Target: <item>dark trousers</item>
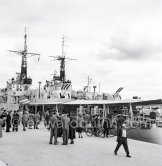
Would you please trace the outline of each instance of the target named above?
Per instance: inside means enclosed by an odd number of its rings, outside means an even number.
[[[34,121],[34,129],[38,129],[38,122]]]
[[[10,132],[11,125],[6,125],[6,132]]]
[[[53,128],[53,130],[51,127],[50,132],[50,139],[49,143],[52,144],[53,136],[54,138],[54,143],[56,146],[57,142],[57,128]]]
[[[105,128],[104,131],[104,137],[108,137],[109,133],[109,128]]]
[[[13,126],[13,130],[12,128],[13,131],[18,131],[18,126]]]
[[[122,138],[118,138],[118,143],[116,147],[114,152],[115,152],[116,154],[119,149],[122,144],[125,150],[126,154],[129,154],[129,151],[127,141],[127,137],[120,137]]]
[[[64,129],[62,130],[63,140],[63,144],[68,144],[69,134],[69,130],[68,129]]]
[[[23,130],[26,131],[26,126],[27,122],[23,121],[22,123],[23,127]]]
[[[10,123],[6,123],[6,132],[10,132],[11,124]]]

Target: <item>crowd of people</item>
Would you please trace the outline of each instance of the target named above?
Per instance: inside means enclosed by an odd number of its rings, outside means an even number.
[[[56,112],[52,112],[52,115],[49,111],[45,112],[44,119],[45,126],[50,130],[50,144],[52,144],[53,137],[55,146],[57,143],[57,138],[61,136],[63,139],[63,145],[67,145],[68,143],[68,139],[70,139],[72,145],[74,142],[75,137],[76,139],[75,133],[78,132],[78,138],[83,138],[83,134],[82,136],[83,131],[86,131],[88,127],[93,128],[96,133],[95,135],[97,136],[97,129],[100,127],[104,128],[104,137],[108,137],[109,135],[109,131],[111,123],[109,117],[104,118],[100,116],[99,114],[95,115],[91,115],[87,113],[75,115],[63,114],[56,114]]]
[[[79,136],[79,138],[83,138],[82,133],[83,129],[82,125],[78,125],[81,121],[81,116],[77,117],[73,115],[74,116],[69,116],[69,114],[57,114],[55,111],[50,114],[48,111],[45,114],[44,119],[44,123],[48,130],[49,128],[50,132],[50,139],[49,144],[53,144],[52,143],[54,137],[54,145],[57,145],[58,141],[57,140],[58,137],[62,137],[63,142],[62,145],[67,145],[69,140],[71,141],[70,144],[74,144],[74,140],[76,137],[76,132],[78,132]]]
[[[35,129],[39,129],[38,126],[42,120],[43,122],[45,127],[50,131],[50,135],[49,144],[52,144],[57,145],[58,143],[58,137],[62,137],[62,145],[68,145],[69,140],[70,140],[70,144],[74,144],[74,140],[76,137],[76,132],[78,132],[78,138],[83,138],[82,132],[86,130],[88,125],[90,125],[96,132],[98,127],[102,127],[104,130],[104,136],[108,138],[109,134],[110,125],[112,125],[112,122],[110,117],[101,118],[101,116],[97,115],[91,115],[87,113],[85,114],[72,115],[66,114],[58,114],[55,110],[51,111],[47,111],[42,114],[41,115],[39,111],[33,114],[29,113],[29,111],[25,110],[20,111],[20,110],[11,111],[7,111],[3,109],[1,110],[0,121],[0,137],[2,137],[2,130],[6,130],[6,132],[18,132],[20,124],[21,124],[23,132],[24,131],[26,131],[26,128],[30,129],[34,128]],[[118,119],[116,126],[117,126],[117,145],[115,149],[114,154],[117,155],[117,151],[118,151],[121,145],[123,145],[127,155],[127,157],[131,157],[129,154],[129,149],[128,149],[126,128],[125,119],[122,115]]]
[[[81,115],[77,120],[76,116],[70,116],[66,114],[58,114],[57,115],[55,111],[52,112],[47,110],[42,116],[38,110],[38,112],[34,114],[28,113],[30,112],[26,110],[22,110],[6,111],[5,109],[1,109],[0,114],[0,137],[2,137],[2,130],[6,131],[7,133],[10,132],[18,132],[20,127],[24,132],[27,128],[30,129],[39,129],[39,124],[43,121],[45,127],[49,130],[50,130],[50,145],[52,142],[53,136],[54,138],[54,143],[56,146],[57,142],[57,138],[62,136],[63,140],[63,145],[67,145],[69,139],[71,140],[71,144],[74,144],[74,140],[76,137],[76,130],[79,134],[79,138],[83,138],[82,134],[83,128],[81,124],[80,123],[77,127],[78,122],[81,123],[83,119]]]
[[[13,131],[18,132],[21,123],[23,131],[26,131],[26,128],[30,129],[35,128],[33,129],[38,129],[38,125],[42,120],[44,122],[44,126],[51,131],[52,131],[53,127],[51,124],[53,123],[57,123],[57,137],[63,137],[64,140],[66,136],[70,139],[75,139],[75,132],[78,132],[78,138],[83,138],[82,132],[85,131],[87,126],[90,125],[93,129],[94,127],[94,131],[97,131],[97,128],[102,126],[104,129],[104,136],[107,137],[109,136],[110,123],[110,119],[108,117],[104,118],[104,121],[98,114],[96,115],[91,115],[87,113],[76,115],[71,116],[68,114],[58,114],[53,110],[48,110],[42,114],[38,111],[39,112],[32,114],[28,112],[30,111],[24,110],[7,111],[3,109],[1,111],[0,117],[2,125],[0,125],[3,130],[6,130],[6,132],[10,132]],[[66,144],[67,141],[63,141],[63,144]],[[73,140],[70,142],[74,143],[74,141]],[[56,131],[55,133],[55,138],[56,136]]]
[[[38,129],[38,125],[40,121],[40,114],[38,113],[34,114],[30,114],[28,111],[24,110],[23,111],[17,110],[11,111],[7,111],[3,109],[1,109],[0,120],[1,125],[0,126],[0,130],[1,134],[3,129],[4,130],[7,132],[18,132],[19,128],[19,127],[22,123],[22,127],[23,131],[26,131],[26,128],[32,129],[32,126],[34,129]]]

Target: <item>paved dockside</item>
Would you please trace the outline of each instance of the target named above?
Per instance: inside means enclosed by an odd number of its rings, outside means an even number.
[[[87,166],[114,166],[118,165],[123,166],[143,166],[145,165],[150,166],[154,165],[161,166],[162,162],[162,146],[155,144],[132,140],[128,140],[129,147],[132,157],[133,158],[126,158],[123,146],[119,151],[116,157],[113,152],[116,145],[116,137],[106,138],[87,137],[85,134],[83,138],[77,138],[74,143],[76,144],[62,145],[62,139],[58,139],[59,143],[57,146],[48,144],[49,138],[49,131],[42,127],[37,130],[32,129],[25,131],[27,132],[22,131],[22,128],[19,128],[19,132],[15,133],[12,132],[8,133],[3,132],[3,138],[0,139],[0,160],[6,163],[10,166]]]

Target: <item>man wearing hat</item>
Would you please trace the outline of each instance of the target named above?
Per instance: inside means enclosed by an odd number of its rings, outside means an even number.
[[[124,122],[122,125],[118,127],[117,137],[117,141],[118,143],[115,149],[114,154],[117,155],[117,151],[118,151],[121,145],[123,145],[124,148],[127,155],[125,156],[128,157],[132,157],[129,155],[129,151],[127,141],[127,130],[126,125]]]
[[[57,119],[56,112],[53,112],[51,117],[49,121],[50,135],[50,139],[49,144],[52,144],[53,136],[54,138],[54,145],[57,145],[57,126],[58,120]]]

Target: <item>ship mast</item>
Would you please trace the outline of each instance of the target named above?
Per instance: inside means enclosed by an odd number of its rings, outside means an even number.
[[[92,77],[91,79],[89,75],[87,79],[88,81],[87,86],[84,87],[83,91],[85,92],[89,92],[90,90],[90,84],[92,80]]]
[[[64,35],[62,38],[62,55],[60,61],[61,61],[60,68],[60,80],[64,82],[65,82],[66,79],[65,74],[65,59],[64,46]]]
[[[20,81],[21,84],[31,84],[31,80],[30,82],[27,76],[27,58],[34,56],[40,56],[40,54],[34,53],[29,53],[27,50],[27,39],[26,28],[25,28],[24,43],[24,50],[20,51],[16,51],[10,50],[9,51],[17,54],[21,56],[22,58],[21,66]]]
[[[65,67],[65,61],[66,59],[71,60],[75,60],[77,59],[66,58],[65,56],[64,47],[65,39],[63,35],[62,40],[62,52],[61,56],[49,56],[55,59],[60,61],[60,74],[59,79],[57,76],[56,79],[58,79],[64,83],[66,82],[66,78]]]
[[[23,79],[27,79],[27,39],[26,28],[25,28],[24,43],[24,51],[22,53],[22,57],[21,70],[20,79],[20,83]]]

